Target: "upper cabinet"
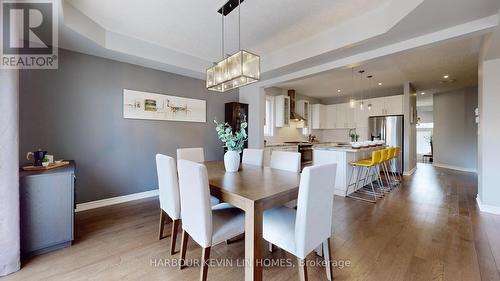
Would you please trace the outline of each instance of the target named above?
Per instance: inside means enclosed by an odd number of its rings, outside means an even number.
[[[290,99],[289,97],[284,95],[280,95],[275,97],[275,127],[289,127],[290,125]]]
[[[348,103],[329,105],[315,104],[311,105],[312,111],[311,115],[312,119],[312,129],[331,129],[368,128],[368,119],[370,116],[393,115],[403,114],[403,98],[403,95],[393,96],[378,98],[364,100],[364,107],[361,109],[358,102],[354,108]],[[371,109],[368,109],[368,105],[371,105]]]
[[[325,113],[325,117],[326,119],[324,123],[325,124],[324,129],[334,129],[336,128],[337,110],[337,105],[327,105],[326,108]]]
[[[372,105],[372,109],[369,112],[369,116],[393,115],[403,114],[403,95],[396,95],[398,96],[393,96],[371,99],[370,101]],[[370,103],[365,103],[368,104]]]
[[[312,129],[325,129],[326,111],[326,106],[322,104],[313,104],[311,107],[311,123]]]
[[[355,109],[351,107],[349,103],[344,103],[342,104],[338,104],[337,107],[336,128],[355,128],[356,126],[355,113]]]
[[[311,114],[310,105],[309,101],[305,100],[300,100],[296,102],[295,108],[295,112],[304,118],[307,121],[302,121],[297,123],[297,128],[311,128],[310,115]]]
[[[388,115],[402,115],[403,113],[403,95],[399,95],[395,96],[384,97],[385,103],[385,114]]]
[[[307,120],[310,119],[309,116],[309,108],[310,106],[309,101],[305,100],[300,100],[296,102],[296,106],[295,111],[297,113],[301,116]]]

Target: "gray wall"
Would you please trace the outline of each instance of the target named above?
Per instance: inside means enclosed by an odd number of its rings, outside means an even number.
[[[0,70],[0,172],[0,277],[19,270],[20,266],[20,248],[19,209],[19,178],[18,174],[19,170],[18,153],[19,142],[18,133],[18,92],[19,78],[17,70]]]
[[[419,116],[421,120],[419,121],[422,123],[432,123],[433,121],[433,115],[434,117],[433,111],[420,111],[418,107],[418,118]]]
[[[437,165],[442,164],[472,170],[477,170],[477,125],[475,121],[474,111],[478,104],[478,91],[477,87],[472,87],[443,93],[435,94],[433,99],[434,105],[434,128],[433,132],[434,152],[434,161]]]
[[[207,160],[223,159],[223,151],[221,143],[217,140],[212,120],[217,117],[220,121],[224,119],[224,103],[239,100],[238,93],[234,92],[222,94],[206,91],[204,81],[115,61],[68,51],[60,50],[59,70],[21,71],[20,76],[20,155],[23,160],[27,152],[40,148],[48,150],[57,159],[75,159],[77,166],[76,198],[79,203],[157,189],[155,161],[155,153],[161,153],[175,157],[177,147],[204,147]],[[203,99],[207,101],[207,123],[122,119],[122,92],[123,88],[147,91],[185,97]]]

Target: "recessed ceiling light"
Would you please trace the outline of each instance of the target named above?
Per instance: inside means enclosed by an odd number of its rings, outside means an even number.
[[[421,92],[421,95],[425,95],[426,93],[425,92]]]
[[[339,89],[336,91],[339,93],[342,91]]]
[[[443,77],[444,79],[448,79],[449,77],[449,75],[444,75]]]
[[[377,84],[380,86],[382,86],[382,83],[380,82]]]

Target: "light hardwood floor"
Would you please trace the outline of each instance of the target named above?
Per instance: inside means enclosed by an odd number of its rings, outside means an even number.
[[[500,280],[500,216],[479,213],[475,200],[476,190],[476,175],[435,168],[420,163],[417,172],[406,179],[403,187],[394,191],[376,204],[372,204],[339,197],[335,198],[334,216],[333,259],[349,261],[351,265],[342,269],[334,268],[334,280]],[[72,247],[26,260],[21,271],[3,278],[2,281],[19,280],[199,280],[199,267],[191,266],[181,271],[176,267],[151,267],[151,259],[178,259],[178,254],[170,257],[169,250],[170,237],[158,241],[159,204],[156,199],[149,199],[78,213],[76,219],[76,240]],[[224,244],[212,247],[211,258],[243,259],[244,241],[236,241],[228,245]],[[231,267],[210,267],[207,280],[243,280],[244,269],[235,265]],[[298,268],[267,267],[264,271],[264,280],[298,280]],[[327,280],[324,268],[308,267],[310,280]],[[201,257],[201,248],[190,242],[186,257],[195,259]],[[295,264],[295,258],[276,248],[267,258],[290,258]]]

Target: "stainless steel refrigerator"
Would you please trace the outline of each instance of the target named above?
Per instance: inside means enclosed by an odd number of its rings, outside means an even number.
[[[397,163],[397,171],[395,166],[393,168],[394,172],[400,172],[404,171],[403,167],[404,145],[404,115],[394,115],[392,116],[379,116],[369,117],[369,135],[372,140],[384,140],[387,146],[396,147],[396,146],[401,148],[401,153],[399,158],[396,163]]]

